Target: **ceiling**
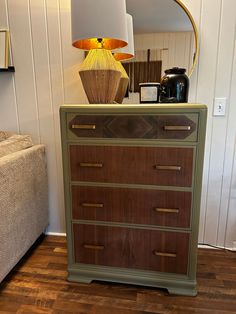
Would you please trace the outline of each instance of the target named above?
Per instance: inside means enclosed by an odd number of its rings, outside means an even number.
[[[184,10],[173,0],[126,0],[127,12],[133,16],[134,32],[136,34],[146,33],[165,32],[190,31],[194,30],[193,29],[191,22],[188,16]]]

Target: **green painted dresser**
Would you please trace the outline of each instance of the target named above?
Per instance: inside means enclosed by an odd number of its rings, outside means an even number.
[[[62,143],[68,250],[68,281],[89,282],[96,280],[110,281],[166,288],[171,293],[196,296],[196,278],[197,246],[204,148],[207,112],[206,106],[195,104],[157,104],[155,105],[65,105],[60,108]]]

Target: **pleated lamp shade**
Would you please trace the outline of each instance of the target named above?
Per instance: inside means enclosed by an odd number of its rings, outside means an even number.
[[[128,37],[128,45],[116,51],[114,51],[114,58],[118,61],[123,61],[128,60],[134,58],[135,53],[134,52],[134,44],[133,25],[133,19],[131,15],[130,14],[126,14],[127,25]]]
[[[124,47],[128,44],[128,35],[126,21],[126,0],[71,0],[71,9],[72,31],[72,45],[77,48],[87,50],[101,48],[111,50]],[[98,39],[102,39],[102,43]]]

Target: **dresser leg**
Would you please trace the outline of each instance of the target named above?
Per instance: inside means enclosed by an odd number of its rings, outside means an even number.
[[[182,289],[177,287],[175,288],[167,288],[167,289],[169,293],[169,294],[178,295],[191,296],[195,296],[197,295],[197,291],[196,288]]]
[[[93,279],[92,279],[89,277],[78,275],[69,274],[67,278],[68,281],[83,283],[84,283],[88,284],[92,282]]]

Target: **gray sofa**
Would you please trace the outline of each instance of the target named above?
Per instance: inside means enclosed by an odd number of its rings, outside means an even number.
[[[0,283],[36,240],[44,231],[48,224],[48,192],[47,175],[44,145],[33,145],[30,136],[18,135],[0,131]]]

